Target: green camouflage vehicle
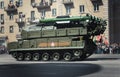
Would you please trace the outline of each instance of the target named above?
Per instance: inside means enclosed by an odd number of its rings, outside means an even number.
[[[94,36],[102,34],[105,31],[106,21],[103,20],[94,16],[88,15],[88,14],[84,16],[71,16],[73,17],[65,16],[59,16],[55,18],[47,19],[41,19],[39,23],[40,24],[25,26],[23,29],[21,33],[21,39],[20,39],[16,42],[12,42],[8,44],[9,52],[13,57],[20,61],[22,60],[29,61],[29,60],[38,61],[38,60],[45,61],[52,60],[56,61],[67,60],[65,61],[74,60],[83,60],[85,59],[94,53],[95,50],[96,52],[97,47],[93,41]]]

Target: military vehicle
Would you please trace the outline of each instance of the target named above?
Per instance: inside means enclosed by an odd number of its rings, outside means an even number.
[[[50,61],[52,60],[57,61],[66,60],[64,61],[77,60],[83,60],[85,59],[94,53],[95,50],[96,52],[97,47],[95,43],[93,41],[94,36],[102,34],[105,31],[106,21],[94,16],[87,14],[88,15],[80,16],[59,16],[55,18],[44,19],[40,19],[39,23],[34,25],[25,26],[22,31],[21,34],[21,39],[18,39],[18,41],[9,43],[8,44],[9,53],[16,59],[19,61],[25,60],[26,61],[30,61],[28,60],[35,61]]]

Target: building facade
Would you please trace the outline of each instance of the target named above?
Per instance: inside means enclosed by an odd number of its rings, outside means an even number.
[[[109,5],[109,20],[110,28],[109,26],[110,32],[109,31],[110,36],[111,37],[109,37],[112,43],[119,43],[120,45],[120,9],[119,11],[120,7],[120,1],[118,0],[110,0]]]
[[[104,19],[107,20],[107,28],[104,34],[107,39],[111,42],[111,40],[115,40],[114,38],[110,38],[111,35],[110,30],[112,29],[109,29],[111,23],[113,24],[112,22],[110,23],[109,17],[110,19],[109,13],[109,9],[110,11],[113,10],[108,8],[112,6],[109,6],[110,3],[109,0],[0,0],[0,44],[3,45],[7,46],[7,43],[10,42],[17,41],[18,38],[20,38],[20,35],[22,27],[26,26],[26,24],[30,24],[43,18],[53,18],[57,16],[65,15],[74,16],[79,16],[88,13],[90,14]],[[112,1],[114,0],[110,0]],[[112,32],[114,32],[113,30]],[[119,40],[120,42],[120,39]]]

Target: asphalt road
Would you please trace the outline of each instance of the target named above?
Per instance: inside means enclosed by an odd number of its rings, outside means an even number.
[[[111,55],[113,54],[106,55],[108,54],[100,55],[95,55],[95,54],[90,57],[84,61],[76,61],[64,62],[66,61],[58,62],[52,61],[48,62],[44,62],[34,61],[35,62],[27,61],[17,61],[10,56],[11,55],[0,55],[0,77],[120,77],[120,55]]]

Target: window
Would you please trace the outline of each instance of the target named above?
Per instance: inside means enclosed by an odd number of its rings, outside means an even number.
[[[84,13],[85,9],[84,10],[84,5],[80,5],[80,13]]]
[[[56,2],[56,0],[52,0],[52,2]]]
[[[52,9],[52,16],[56,16],[56,9]]]
[[[35,4],[35,0],[31,0],[31,4],[32,6],[34,2]]]
[[[4,24],[4,14],[1,14],[0,16],[1,24]]]
[[[99,11],[99,5],[100,4],[96,3],[92,6],[94,6],[94,11]]]
[[[6,46],[6,43],[4,39],[0,39],[0,46]],[[5,38],[7,37],[2,37]]]
[[[9,0],[9,2],[14,2],[14,0]]]
[[[14,31],[14,30],[13,26],[10,26],[9,31],[11,33],[15,32]]]
[[[35,11],[31,11],[31,20],[34,20],[35,18]]]
[[[14,19],[14,15],[11,13],[9,17],[10,20],[13,20]]]
[[[3,9],[4,9],[4,2],[2,0],[0,3],[0,8]]]
[[[1,33],[4,33],[4,27],[2,26],[0,30]]]
[[[41,13],[41,18],[43,19],[45,16],[45,10],[42,10]]]
[[[23,18],[23,12],[19,12],[19,18]]]
[[[4,14],[1,14],[0,17],[1,20],[4,20]]]
[[[19,0],[19,6],[22,6],[23,4],[23,0]]]
[[[19,31],[20,32],[22,32],[22,28],[20,26]]]
[[[68,16],[71,12],[71,7],[70,6],[66,6],[66,13]]]

